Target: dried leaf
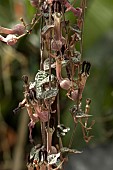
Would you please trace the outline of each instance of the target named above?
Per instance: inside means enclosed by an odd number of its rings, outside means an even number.
[[[35,161],[36,159],[39,163],[39,150],[41,149],[38,149],[35,154],[34,159]]]
[[[44,67],[44,71],[50,70],[49,69],[49,63],[50,61],[48,57],[47,59],[45,59],[43,66]],[[53,58],[51,58],[51,68],[56,68],[54,66],[55,64],[53,63],[55,63]],[[54,65],[53,66],[53,64],[54,64]]]
[[[75,149],[71,149],[66,147],[63,147],[60,149],[61,153],[68,153],[66,154],[71,153],[82,153],[82,152]]]
[[[55,86],[55,88],[51,88],[50,90],[43,91],[39,91],[39,87],[38,89],[37,92],[37,98],[42,99],[49,99],[57,96],[58,92],[58,90]]]
[[[74,64],[76,64],[80,63],[81,60],[81,56],[80,52],[76,51],[75,53],[74,51],[74,55],[71,59]]]
[[[40,87],[46,83],[49,83],[49,74],[47,72],[40,70],[39,70],[35,77],[36,87],[36,89]],[[52,73],[51,76],[51,82],[54,81],[55,77]]]
[[[43,94],[45,99],[50,99],[48,98],[56,97],[56,95],[57,95],[59,90],[56,88],[51,88],[51,89],[44,92]]]
[[[48,156],[48,163],[49,165],[56,164],[58,160],[56,160],[60,157],[60,153],[56,153],[58,154],[52,154]]]
[[[31,149],[30,154],[30,160],[33,159],[36,153],[36,147],[35,146]]]

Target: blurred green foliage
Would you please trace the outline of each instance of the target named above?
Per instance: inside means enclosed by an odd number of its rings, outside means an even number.
[[[87,60],[91,62],[92,66],[90,76],[87,82],[83,97],[83,104],[86,98],[91,98],[92,101],[91,106],[90,113],[96,121],[92,131],[94,137],[89,144],[96,144],[106,142],[113,139],[113,63],[113,46],[112,48],[113,40],[113,14],[112,9],[113,5],[113,1],[109,0],[94,0],[90,1],[87,1],[87,8],[85,18],[84,40],[83,51],[83,60]],[[23,87],[21,78],[24,73],[30,76],[30,80],[33,80],[36,73],[39,67],[40,58],[39,51],[40,44],[39,41],[39,24],[33,31],[31,35],[23,38],[13,47],[6,47],[6,45],[0,42],[0,74],[1,72],[0,81],[0,104],[2,116],[3,116],[5,121],[14,128],[17,128],[18,124],[18,120],[19,114],[16,116],[13,115],[12,110],[17,106],[19,101],[23,100]],[[6,0],[8,1],[0,0],[0,25],[10,27],[15,24],[20,22],[19,17],[25,18],[26,22],[30,22],[34,14],[35,10],[30,4],[28,0]],[[61,91],[61,101],[60,99],[61,108],[62,120],[66,126],[70,126],[73,128],[72,118],[69,112],[69,108],[73,105],[65,95],[65,91]],[[81,128],[78,126],[75,136],[73,146],[76,147],[83,147],[85,144],[83,140],[81,132]],[[67,16],[74,25],[74,15],[69,12]],[[66,145],[69,141],[71,131],[64,140],[64,142]]]

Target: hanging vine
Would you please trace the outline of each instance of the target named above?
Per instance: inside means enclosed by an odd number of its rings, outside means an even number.
[[[76,127],[79,122],[82,128],[83,137],[86,142],[89,142],[92,137],[89,132],[94,124],[94,120],[89,127],[88,124],[88,120],[91,115],[89,114],[91,99],[87,98],[86,101],[86,105],[84,111],[82,108],[82,95],[88,78],[90,74],[90,70],[91,64],[87,61],[82,61],[83,53],[83,37],[84,23],[86,4],[86,0],[81,0],[80,7],[74,7],[68,0],[30,0],[31,5],[36,8],[36,12],[30,24],[26,24],[23,18],[21,18],[21,24],[17,24],[14,28],[10,29],[8,28],[0,27],[0,34],[6,34],[6,37],[0,35],[0,40],[10,45],[14,45],[20,38],[28,34],[31,34],[34,27],[40,21],[41,26],[40,27],[40,69],[38,70],[33,82],[29,82],[29,78],[25,75],[23,76],[24,88],[24,97],[23,101],[19,103],[18,107],[13,111],[16,112],[25,107],[30,118],[29,129],[29,139],[33,144],[32,131],[35,124],[39,122],[41,126],[42,143],[37,145],[33,147],[29,155],[28,164],[28,170],[32,170],[33,168],[39,170],[53,170],[62,169],[62,165],[66,159],[69,153],[81,153],[81,152],[71,148]],[[60,122],[60,112],[59,89],[64,90],[68,93],[66,95],[73,103],[73,107],[69,111],[75,125],[68,147],[63,147],[62,136],[65,136],[70,129]],[[65,16],[68,11],[72,12],[74,14],[76,21],[75,25],[71,25],[71,23],[68,19],[67,21]],[[57,138],[59,139],[59,143],[57,146],[53,146],[52,141],[52,137],[55,131],[57,131]],[[66,68],[65,69],[67,76],[65,79],[62,75],[62,68]],[[79,44],[79,51],[76,50],[76,44]],[[53,110],[53,102],[56,106],[57,109]],[[55,70],[56,74],[52,74],[52,70]]]

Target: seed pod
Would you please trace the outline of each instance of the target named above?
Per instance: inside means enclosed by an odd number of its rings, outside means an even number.
[[[13,32],[13,34],[21,35],[25,33],[25,29],[24,25],[20,24],[18,24],[14,26],[12,30]]]

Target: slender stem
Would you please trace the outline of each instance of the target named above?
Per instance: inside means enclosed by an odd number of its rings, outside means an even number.
[[[72,6],[74,6],[74,5],[76,1],[77,0],[74,0]]]
[[[43,54],[44,46],[43,39],[41,35],[43,24],[43,18],[42,16],[41,22],[40,35],[40,55],[41,59],[40,64],[40,69],[43,70]]]
[[[49,59],[49,89],[51,89],[51,55],[50,57],[51,49],[51,37],[52,39],[51,35],[52,37],[52,32],[50,30],[49,41],[49,54],[48,52],[49,56],[48,55]],[[49,25],[51,25],[51,12],[52,14],[51,7],[51,3],[49,6]]]
[[[57,98],[57,110],[58,122],[58,126],[60,123],[60,104],[59,97],[59,93],[58,91]],[[61,137],[59,137],[59,147],[62,148],[63,146]],[[57,82],[57,86],[58,88],[58,84]]]
[[[51,32],[50,30],[49,41],[49,54],[48,52],[49,56],[48,55],[49,58],[49,91],[51,88],[51,55],[50,57],[51,49]],[[49,152],[51,148],[50,149],[49,143],[50,145],[50,140],[49,135],[50,137],[49,127],[49,123],[50,117],[51,107],[50,102],[48,107],[49,109],[48,117],[47,130],[47,152]],[[49,6],[49,25],[51,25],[51,12],[52,14],[51,7],[51,3]]]
[[[44,49],[43,44],[43,39],[41,35],[43,24],[43,16],[41,19],[40,33],[40,55],[41,59],[40,64],[40,70],[43,70],[43,49],[44,51],[43,47]],[[46,146],[46,140],[47,142],[46,137],[45,124],[45,122],[41,122],[41,128],[42,140],[43,146]]]
[[[85,14],[86,4],[86,0],[82,0],[81,6],[82,8],[82,14],[81,18],[82,22],[81,31],[81,38],[80,47],[81,57],[83,54],[83,40],[84,26],[84,22]]]
[[[42,140],[43,146],[46,146],[46,137],[45,126],[45,122],[41,122],[41,128]]]

